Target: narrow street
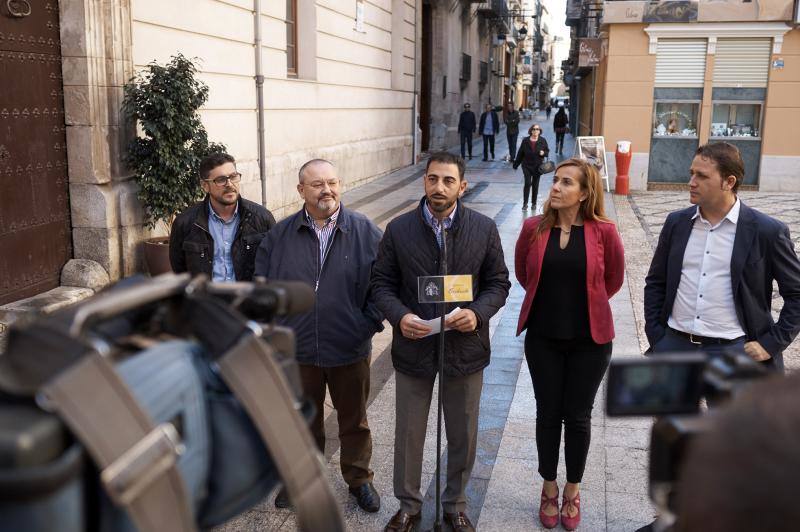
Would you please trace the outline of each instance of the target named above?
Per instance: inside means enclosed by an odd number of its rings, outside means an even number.
[[[482,162],[482,140],[475,139],[472,160],[468,161],[466,177],[470,185],[463,201],[470,207],[494,219],[498,226],[513,284],[506,306],[492,319],[492,362],[485,372],[480,414],[477,460],[468,489],[468,514],[479,530],[540,530],[537,515],[541,480],[538,475],[535,442],[535,403],[530,376],[524,360],[523,337],[515,337],[516,322],[524,293],[513,276],[513,249],[523,220],[533,212],[522,210],[522,172],[501,159],[508,153],[504,131],[498,137],[494,161]],[[651,521],[654,515],[647,494],[647,452],[650,419],[608,419],[604,414],[604,391],[602,387],[595,404],[592,431],[592,444],[582,488],[583,531],[631,531]],[[375,472],[374,484],[383,498],[380,512],[370,515],[358,509],[339,473],[336,419],[328,401],[326,422],[328,441],[325,455],[328,460],[330,478],[342,502],[347,525],[354,531],[381,530],[399,506],[392,489],[395,400],[394,375],[390,353],[391,329],[387,329],[373,339],[371,392],[368,413],[373,439],[372,466]],[[394,217],[415,208],[423,193],[421,177],[425,166],[416,164],[344,193],[343,204],[367,215],[382,228]],[[612,301],[616,331],[613,356],[640,356],[640,342],[634,317],[634,306],[642,303],[631,296],[627,281]],[[293,512],[274,508],[274,494],[263,504],[219,529],[228,532],[247,530],[295,530]],[[428,485],[421,529],[432,529],[434,518],[435,479],[436,409],[431,407],[423,470],[423,485]],[[551,124],[546,124],[543,113],[534,118],[543,125],[548,143],[554,150],[555,138]],[[549,189],[549,179],[541,179],[537,204],[539,212]],[[618,215],[610,193],[606,197],[606,210],[613,219]],[[574,140],[567,136],[564,156],[572,154]],[[565,475],[562,454],[559,479],[563,485]],[[519,130],[526,132],[532,121],[524,121]]]

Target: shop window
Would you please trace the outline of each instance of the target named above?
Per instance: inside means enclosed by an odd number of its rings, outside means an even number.
[[[697,124],[700,102],[679,102],[657,101],[655,105],[653,119],[653,136],[658,137],[678,137],[697,138]]]
[[[711,137],[760,138],[761,103],[750,103],[734,102],[728,103],[714,102],[712,110]]]

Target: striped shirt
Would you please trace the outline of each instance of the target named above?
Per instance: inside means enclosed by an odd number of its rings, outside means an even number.
[[[433,230],[439,247],[441,248],[443,244],[441,227],[438,219],[434,215],[426,201],[425,206],[423,209],[423,213],[426,220]],[[444,224],[445,229],[449,230],[455,218],[457,209],[457,203],[455,209],[445,218],[442,221],[443,226]]]
[[[319,266],[320,272],[325,260],[336,226],[340,209],[341,208],[337,208],[336,212],[329,218],[321,228],[318,226],[312,216],[305,210],[306,219],[315,232],[319,242]]]

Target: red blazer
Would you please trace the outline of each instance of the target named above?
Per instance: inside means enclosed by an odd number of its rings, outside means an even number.
[[[584,227],[587,263],[588,314],[592,339],[599,344],[609,343],[614,337],[613,320],[609,300],[621,287],[624,279],[624,253],[621,240],[614,224],[609,222],[585,220]],[[550,230],[545,230],[535,242],[533,239],[542,216],[528,218],[524,223],[515,248],[515,267],[517,279],[526,291],[519,318],[517,336],[526,328],[528,318],[538,285],[544,253],[550,234]]]

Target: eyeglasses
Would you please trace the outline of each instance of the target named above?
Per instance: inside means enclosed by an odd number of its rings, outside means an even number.
[[[541,129],[537,127],[533,127],[535,128],[532,128],[532,130],[536,130],[541,131]]]
[[[309,183],[304,183],[303,186],[307,186],[315,190],[322,190],[327,183],[328,188],[332,189],[336,188],[339,184],[339,179],[331,179],[326,181],[316,181]]]
[[[232,184],[238,184],[241,180],[241,173],[235,172],[231,174],[226,176],[225,175],[221,176],[211,179],[206,179],[207,182],[212,182],[218,186],[226,186],[229,182]]]

